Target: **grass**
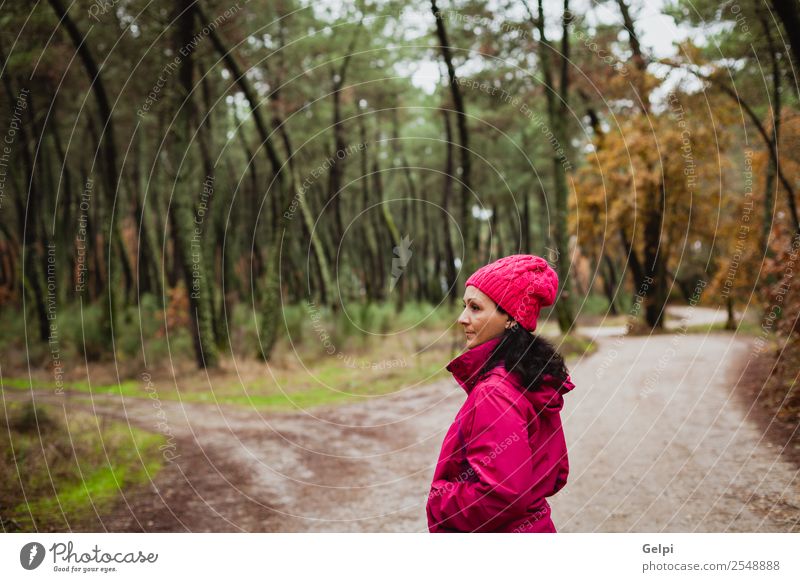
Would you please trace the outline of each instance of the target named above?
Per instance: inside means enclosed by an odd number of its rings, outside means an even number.
[[[348,368],[343,368],[329,365],[315,371],[314,377],[306,375],[299,379],[286,375],[278,385],[291,387],[277,392],[267,383],[259,382],[227,388],[239,394],[215,391],[214,395],[205,395],[205,400],[247,405],[274,411],[281,411],[344,403],[387,394],[421,383],[427,383],[451,375],[445,370],[441,360],[436,362],[420,363],[412,367],[395,369],[390,372],[375,373],[371,371],[358,372]]]
[[[367,364],[363,369],[346,365],[340,358],[328,356],[316,359],[312,365],[301,366],[297,361],[288,369],[281,366],[272,366],[268,371],[264,365],[259,365],[240,381],[231,373],[216,374],[211,384],[197,372],[184,378],[179,376],[179,386],[176,391],[173,378],[163,377],[154,383],[158,388],[158,398],[165,400],[179,400],[187,402],[209,402],[244,406],[277,412],[319,406],[337,404],[390,393],[421,383],[431,382],[450,375],[444,368],[450,355],[443,349],[431,349],[415,358],[381,359],[379,350],[364,351],[355,362],[390,362],[393,366],[374,369]],[[127,380],[120,383],[102,385],[90,384],[86,381],[64,382],[64,390],[84,394],[106,394],[137,398],[150,398],[145,382],[137,380]],[[5,388],[20,390],[55,390],[55,382],[4,377],[2,383]]]
[[[282,412],[358,401],[407,389],[451,376],[445,366],[454,353],[440,343],[414,357],[405,357],[401,359],[381,359],[388,352],[399,352],[377,347],[361,352],[357,360],[349,365],[336,357],[324,356],[304,365],[299,359],[288,365],[265,366],[260,365],[239,371],[241,381],[231,372],[216,373],[211,382],[199,372],[179,376],[179,385],[176,391],[173,378],[163,377],[153,382],[158,388],[158,397],[163,400],[180,400],[185,402],[214,403],[260,409],[266,412]],[[84,381],[63,383],[65,390],[76,393],[118,395],[128,398],[150,398],[144,382],[137,380],[127,380],[118,384],[96,385]],[[585,356],[596,350],[596,346],[588,339],[573,334],[562,338],[550,338],[565,358]],[[28,390],[32,387],[28,378],[3,378],[3,385],[8,389]],[[33,380],[35,390],[55,390],[55,382]],[[370,362],[381,362],[374,368]]]
[[[585,357],[597,351],[598,347],[597,343],[584,336],[573,334],[569,334],[558,339],[554,344],[557,348],[559,352],[565,359],[569,359],[573,357]]]
[[[224,356],[221,368],[207,373],[195,369],[190,358],[178,358],[169,366],[151,366],[153,384],[149,386],[137,376],[141,368],[130,368],[124,373],[137,375],[117,383],[110,362],[92,362],[74,367],[64,378],[63,387],[71,396],[107,395],[134,398],[152,398],[155,385],[158,399],[240,406],[278,412],[341,404],[400,391],[451,376],[444,367],[463,345],[455,320],[459,308],[410,302],[399,315],[391,304],[359,306],[346,315],[335,314],[326,308],[303,305],[287,306],[284,311],[290,339],[280,338],[269,365],[254,359],[244,347],[255,338],[242,331],[234,342],[241,350],[234,349],[235,356]],[[553,317],[537,332],[546,336],[565,357],[588,355],[597,348],[589,340],[573,335],[562,338]],[[4,388],[16,390],[55,391],[58,385],[42,366],[34,372],[32,381],[25,377],[2,377]],[[240,308],[234,312],[234,329],[247,330],[247,312]],[[368,362],[390,362],[389,366],[372,368]]]
[[[210,382],[199,373],[179,378],[179,387],[176,391],[173,379],[166,377],[154,382],[158,387],[158,398],[165,400],[243,406],[270,412],[282,412],[358,401],[407,389],[451,376],[444,366],[454,354],[446,346],[438,345],[414,357],[384,360],[379,356],[387,350],[376,348],[363,352],[355,362],[348,365],[336,357],[326,356],[305,367],[295,361],[290,367],[274,366],[267,370],[262,364],[251,370],[240,371],[243,379],[234,381],[235,375],[229,372],[216,375]],[[84,394],[103,394],[120,395],[127,398],[149,398],[145,383],[137,380],[129,380],[116,384],[90,386],[88,382],[64,382],[65,390]],[[592,341],[576,334],[550,339],[565,358],[586,356],[598,348]],[[7,388],[29,391],[31,384],[27,378],[3,378],[3,385]],[[33,381],[33,389],[48,390],[55,389],[55,382]],[[372,366],[371,362],[388,362],[387,367]]]
[[[162,436],[133,428],[124,423],[97,419],[88,413],[70,412],[68,417],[61,419],[62,411],[53,407],[6,401],[4,414],[0,421],[0,441],[2,445],[0,464],[4,478],[0,486],[0,516],[6,530],[23,531],[62,531],[81,528],[112,509],[122,489],[150,481],[160,470],[163,461],[158,448],[165,441]]]

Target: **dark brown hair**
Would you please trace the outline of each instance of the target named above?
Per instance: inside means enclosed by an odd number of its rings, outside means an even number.
[[[537,390],[543,376],[549,374],[556,378],[562,384],[567,378],[569,374],[562,357],[551,343],[542,337],[529,332],[517,323],[514,327],[505,330],[500,342],[493,350],[480,372],[481,377],[490,370],[500,364],[504,365],[506,370],[516,372],[521,376],[523,385],[529,390]],[[508,314],[498,304],[497,309],[504,314]]]

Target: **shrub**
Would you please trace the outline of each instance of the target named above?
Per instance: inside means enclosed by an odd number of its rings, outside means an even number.
[[[84,304],[82,308],[74,306],[59,310],[58,322],[61,335],[70,346],[78,353],[91,361],[98,360],[109,351],[108,340],[104,332],[104,308],[99,302],[94,304]]]
[[[18,432],[26,434],[44,433],[53,431],[58,426],[56,421],[45,408],[36,405],[33,400],[29,400],[22,405],[10,418],[9,427]]]

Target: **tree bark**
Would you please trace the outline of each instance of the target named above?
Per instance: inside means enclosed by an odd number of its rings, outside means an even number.
[[[276,185],[275,189],[274,206],[278,211],[273,213],[275,220],[273,231],[266,245],[265,280],[263,286],[263,293],[261,327],[261,357],[268,361],[278,337],[279,326],[281,322],[280,255],[280,248],[288,222],[287,213],[280,211],[286,203],[284,177],[282,173],[282,163],[270,137],[267,125],[261,111],[260,102],[241,68],[232,51],[228,49],[214,27],[210,27],[209,38],[250,105],[252,115],[268,161],[272,168]],[[197,1],[194,5],[194,10],[203,23],[209,22],[201,3]]]
[[[112,339],[111,323],[118,311],[119,266],[123,268],[127,279],[132,279],[132,271],[127,253],[121,239],[119,229],[115,228],[116,214],[113,210],[113,202],[118,195],[119,177],[117,173],[117,159],[114,121],[103,79],[88,44],[75,23],[67,12],[61,0],[48,0],[52,8],[64,26],[76,50],[90,81],[92,90],[101,116],[102,126],[100,141],[103,147],[103,174],[110,212],[108,226],[109,249],[116,250],[122,265],[119,265],[108,256],[109,278],[107,291],[104,295],[105,304],[102,332],[110,344]]]
[[[548,121],[556,142],[551,158],[554,185],[555,211],[553,234],[551,238],[557,254],[556,261],[557,272],[562,286],[561,294],[555,305],[555,309],[561,333],[569,333],[574,327],[575,317],[572,305],[570,267],[568,252],[567,216],[569,192],[567,177],[569,138],[566,124],[569,113],[568,103],[569,91],[569,28],[571,17],[568,0],[563,1],[560,80],[558,88],[555,85],[550,50],[545,31],[545,17],[542,0],[538,0],[538,16],[534,17],[527,3],[525,5],[531,20],[539,31],[539,62],[544,78]]]
[[[455,253],[451,234],[450,205],[453,189],[454,156],[453,147],[453,133],[449,114],[446,108],[440,108],[444,122],[446,149],[445,166],[443,174],[443,186],[442,209],[446,223],[443,232],[444,241],[445,263],[444,273],[448,290],[449,304],[454,305],[459,298],[458,279],[455,263]]]
[[[777,56],[778,49],[774,40],[769,22],[763,10],[758,10],[759,18],[767,40],[767,44],[770,54],[772,85],[772,101],[771,105],[772,119],[772,128],[770,134],[770,142],[767,147],[771,150],[770,157],[766,168],[765,185],[764,212],[759,244],[761,253],[767,253],[771,228],[772,224],[775,198],[773,190],[779,167],[778,161],[780,152],[779,146],[781,119],[781,74]]]
[[[380,151],[373,156],[373,166],[372,175],[374,182],[374,189],[376,198],[379,204],[380,214],[383,219],[384,224],[390,236],[390,240],[394,248],[400,248],[402,244],[400,233],[397,227],[387,202],[384,197],[384,193],[380,163]],[[404,308],[404,297],[401,286],[401,290],[396,297],[395,308],[398,313]],[[386,295],[388,298],[389,285],[391,284],[390,280],[383,279],[387,288]],[[380,142],[379,135],[375,140],[377,148]]]
[[[380,260],[377,242],[375,236],[372,218],[377,208],[372,206],[369,172],[369,148],[364,147],[360,156],[360,163],[362,199],[362,209],[364,213],[360,221],[360,229],[363,245],[363,252],[366,258],[362,271],[365,290],[368,302],[378,300],[381,296],[379,280],[376,276],[379,272],[378,266]],[[358,122],[361,142],[365,147],[367,143],[367,132],[365,120],[366,112],[358,116]]]
[[[648,286],[643,288],[648,290],[644,301],[646,323],[652,328],[663,329],[663,317],[666,305],[666,262],[664,257],[665,253],[661,238],[664,206],[666,195],[663,185],[659,185],[648,197],[644,229],[644,253],[645,281]]]
[[[618,311],[615,298],[618,281],[615,268],[612,260],[608,255],[604,253],[601,260],[606,267],[606,273],[603,277],[603,288],[609,303],[609,313],[612,315],[617,315]]]
[[[772,0],[772,5],[781,20],[789,38],[789,43],[794,56],[795,66],[800,67],[800,4],[795,0]],[[797,89],[800,93],[800,88]]]
[[[639,107],[645,115],[649,115],[650,109],[649,96],[649,92],[646,86],[646,76],[647,62],[642,52],[640,43],[628,6],[624,0],[617,0],[617,2],[623,17],[623,23],[629,38],[629,45],[633,55],[632,60],[637,73],[635,81],[639,102]]]
[[[308,192],[303,190],[301,180],[295,162],[295,153],[293,149],[291,138],[285,123],[279,88],[282,83],[281,79],[275,79],[275,88],[270,95],[270,100],[272,107],[273,126],[281,137],[287,157],[287,162],[290,172],[292,190],[295,194],[305,230],[310,238],[311,247],[316,260],[320,276],[319,285],[323,304],[330,306],[334,312],[338,310],[340,301],[326,252],[320,234],[320,225],[315,229],[315,222],[307,201]],[[330,172],[343,161],[337,159]],[[347,70],[343,65],[343,72]],[[334,128],[334,134],[338,129]],[[341,150],[346,146],[342,145]]]
[[[477,266],[477,249],[474,238],[471,213],[472,202],[471,181],[471,153],[469,147],[469,136],[464,101],[458,84],[447,34],[442,15],[435,0],[431,0],[431,5],[442,55],[448,74],[448,81],[456,115],[460,146],[461,186],[461,227],[465,248],[461,271],[466,278]]]
[[[346,156],[339,157],[339,152],[345,152],[346,144],[342,122],[341,90],[344,86],[349,64],[361,29],[360,22],[351,39],[340,67],[332,72],[332,108],[333,112],[332,125],[334,151],[331,156],[334,162],[331,166],[329,172],[328,198],[330,202],[330,208],[334,218],[334,243],[338,248],[342,243],[344,232],[342,213],[341,196],[342,182],[345,170]]]
[[[204,217],[202,225],[198,225],[191,194],[200,185],[195,182],[194,157],[190,149],[192,129],[196,121],[192,94],[194,65],[191,52],[183,55],[178,73],[183,100],[178,103],[179,110],[176,117],[173,148],[175,177],[173,199],[170,215],[175,252],[179,256],[189,302],[189,313],[197,365],[201,368],[213,368],[219,363],[214,332],[211,293],[211,278],[206,265],[204,246],[207,242],[205,221],[210,217]],[[181,0],[176,7],[176,33],[174,37],[176,55],[184,47],[189,45],[194,35],[194,15],[192,11],[192,0]]]

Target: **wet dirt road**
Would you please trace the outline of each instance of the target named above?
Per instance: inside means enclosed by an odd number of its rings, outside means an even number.
[[[745,417],[747,410],[732,394],[751,350],[749,340],[721,334],[603,338],[595,355],[569,363],[576,389],[567,396],[563,418],[570,452],[571,474],[566,488],[550,500],[557,529],[566,532],[623,531],[800,531],[800,474],[797,466],[782,458],[779,449],[762,438],[762,429]],[[94,529],[114,531],[306,531],[426,532],[425,501],[441,441],[465,395],[453,380],[326,410],[293,414],[263,414],[239,408],[162,401],[179,456],[147,486],[126,494],[111,515],[104,515]],[[150,400],[109,398],[95,399],[96,414],[114,417],[151,431],[159,420]]]

